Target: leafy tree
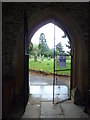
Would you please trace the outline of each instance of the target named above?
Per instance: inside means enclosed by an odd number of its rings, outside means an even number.
[[[68,53],[66,54],[71,55],[71,48],[70,41],[67,42],[69,43],[65,46],[68,47],[69,51],[66,52]]]
[[[49,54],[47,55],[51,55],[49,56],[54,57],[54,48],[50,49],[49,50]]]
[[[31,42],[30,41],[29,48],[29,54],[32,54],[33,47],[33,43]]]
[[[57,44],[56,47],[56,54],[64,54],[65,52],[63,49],[63,47],[61,43],[61,42]]]
[[[44,54],[46,57],[47,52],[49,49],[49,48],[46,41],[45,34],[43,33],[40,34],[38,49],[39,49],[39,54],[42,54],[40,55]]]

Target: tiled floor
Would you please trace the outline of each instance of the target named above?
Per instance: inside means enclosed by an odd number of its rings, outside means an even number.
[[[26,110],[22,117],[23,118],[86,118],[90,117],[85,113],[82,111],[84,111],[84,107],[81,107],[76,105],[70,100],[65,101],[63,102],[59,102],[68,98],[68,88],[65,86],[55,86],[55,102],[53,105],[53,97],[52,92],[53,94],[52,90],[53,90],[52,86],[31,86],[30,93],[31,93]]]
[[[85,113],[82,111],[84,111],[84,107],[81,107],[76,105],[70,100],[68,100],[69,96],[69,89],[67,84],[61,85],[55,85],[54,90],[54,105],[53,102],[53,87],[50,81],[49,85],[47,80],[47,85],[44,81],[45,84],[41,84],[40,78],[38,78],[38,84],[37,84],[32,81],[32,84],[30,84],[30,92],[29,90],[30,95],[28,103],[26,107],[25,113],[23,114],[21,118],[86,118],[90,117]],[[13,115],[12,113],[11,118],[18,118],[20,110],[19,110]],[[46,76],[45,79],[46,81]],[[22,114],[22,111],[21,112]]]
[[[54,98],[53,95],[53,86],[51,85],[47,85],[49,86],[30,86],[30,94],[35,95],[41,95],[41,101],[53,101],[53,98],[55,102],[57,102],[68,99],[69,98],[68,91],[68,87],[64,85],[59,86],[55,86],[54,89]]]
[[[22,117],[23,118],[88,118],[89,116],[85,113],[83,112],[84,108],[76,105],[70,100],[57,104],[53,104],[52,102],[46,101],[41,101],[41,96],[39,95],[32,95],[30,99],[26,108],[26,110]]]

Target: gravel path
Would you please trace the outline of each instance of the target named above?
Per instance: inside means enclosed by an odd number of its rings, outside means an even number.
[[[53,83],[53,76],[51,75],[45,75],[34,73],[30,73],[29,76],[30,85],[52,85]],[[65,85],[70,86],[70,77],[57,77],[57,79],[56,84],[59,85]]]

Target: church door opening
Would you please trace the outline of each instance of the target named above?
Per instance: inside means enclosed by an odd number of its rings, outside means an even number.
[[[30,51],[31,49],[29,56],[29,70],[30,72],[29,77],[30,95],[35,94],[41,95],[43,100],[47,101],[51,101],[54,103],[52,104],[64,101],[69,99],[70,97],[70,92],[71,86],[70,88],[71,80],[71,47],[68,36],[67,37],[66,33],[53,23],[48,23],[42,27],[49,26],[46,30],[47,32],[49,28],[51,28],[50,25],[52,25],[52,30],[50,30],[48,31],[53,31],[51,35],[50,33],[49,36],[49,41],[46,33],[43,33],[43,29],[40,33],[39,31],[39,36],[38,38],[34,37],[36,35],[33,35],[29,47],[30,45]],[[47,41],[46,44],[47,49],[41,48],[40,45],[45,46],[41,44],[43,43],[44,44],[43,38],[47,37],[46,38],[45,41]],[[50,47],[50,43],[48,43],[52,41],[53,47],[52,49],[48,48]],[[65,46],[68,48],[68,51],[64,51],[65,47],[63,48],[63,45]],[[39,42],[37,43],[36,39],[38,39]],[[42,66],[45,66],[45,68],[44,70]],[[53,36],[52,39],[50,36]],[[43,73],[43,75],[39,74],[42,73]],[[50,69],[50,65],[52,66]],[[64,34],[66,35],[63,36],[63,34]],[[40,30],[42,28],[41,26]],[[61,41],[60,39],[61,36]],[[42,40],[43,42],[40,41]],[[62,35],[60,35],[61,33]],[[62,42],[63,44],[62,46]],[[34,49],[33,47],[34,45]],[[32,46],[32,50],[31,48]],[[43,50],[43,54],[42,52]],[[46,70],[47,69],[49,70]]]

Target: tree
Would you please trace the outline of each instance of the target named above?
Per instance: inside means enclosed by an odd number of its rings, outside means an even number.
[[[70,41],[68,41],[68,46],[66,43],[66,47],[68,47],[69,51],[67,51],[68,55],[71,55],[71,48]]]
[[[39,54],[43,55],[43,53],[46,57],[47,53],[47,50],[48,52],[49,48],[46,41],[45,34],[43,33],[40,34],[38,49],[39,49]]]
[[[29,48],[29,54],[32,54],[33,47],[33,43],[31,42],[30,41]]]
[[[64,54],[65,52],[63,49],[63,47],[61,43],[61,42],[57,44],[56,47],[56,54]]]
[[[51,55],[49,56],[54,57],[54,48],[50,48],[52,49],[49,49],[48,55]]]

